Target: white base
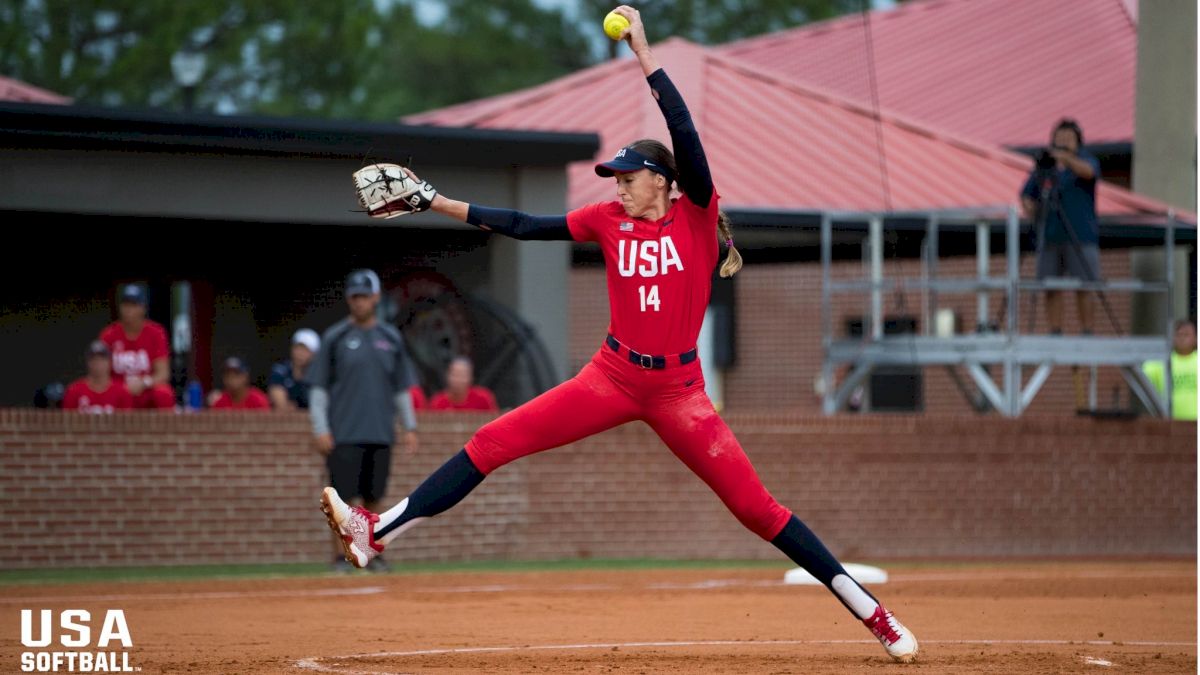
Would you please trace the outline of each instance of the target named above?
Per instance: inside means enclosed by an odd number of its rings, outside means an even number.
[[[846,571],[850,576],[861,584],[882,584],[887,582],[888,578],[887,572],[880,568],[861,564],[847,563],[843,565]],[[790,585],[822,585],[819,581],[805,570],[801,568],[795,568],[785,572],[784,583]]]

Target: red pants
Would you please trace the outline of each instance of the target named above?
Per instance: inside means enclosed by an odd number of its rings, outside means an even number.
[[[167,409],[172,410],[175,408],[175,395],[171,388],[165,384],[155,384],[133,398],[134,404],[134,409],[158,409],[163,410]]]
[[[575,377],[480,428],[465,447],[473,463],[485,475],[507,463],[530,454],[555,448],[634,420],[645,421],[677,457],[716,493],[741,524],[765,540],[774,540],[792,515],[767,492],[734,435],[716,412],[704,390],[704,382],[699,361],[658,370],[645,370],[605,346],[599,352]]]

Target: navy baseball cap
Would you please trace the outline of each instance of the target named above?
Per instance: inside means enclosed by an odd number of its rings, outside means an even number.
[[[356,295],[372,295],[381,292],[381,286],[379,277],[373,270],[367,269],[360,269],[352,272],[347,276],[345,292],[346,297],[350,297]]]
[[[89,345],[86,354],[89,358],[93,356],[102,356],[109,357],[111,353],[107,344],[101,340],[94,340]]]
[[[147,305],[147,293],[145,287],[139,284],[126,284],[120,293],[120,302],[131,302],[143,305]]]
[[[223,372],[232,371],[243,373],[248,373],[248,368],[244,361],[238,357],[234,356],[230,356],[224,361],[222,369]]]
[[[612,160],[595,164],[595,171],[598,176],[605,177],[611,177],[617,172],[630,172],[645,169],[661,174],[669,181],[675,180],[670,169],[653,162],[646,156],[636,151],[630,146],[626,146],[617,151]]]

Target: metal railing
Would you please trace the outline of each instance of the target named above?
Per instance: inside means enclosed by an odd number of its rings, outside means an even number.
[[[1023,279],[1019,276],[1021,223],[1015,205],[967,209],[897,212],[828,211],[822,214],[821,234],[824,413],[838,412],[852,393],[878,365],[965,365],[983,397],[1004,415],[1018,416],[1027,408],[1055,365],[1092,365],[1091,405],[1095,406],[1095,365],[1117,365],[1136,396],[1153,414],[1171,415],[1172,385],[1170,358],[1174,328],[1175,237],[1176,219],[1172,210],[1164,222],[1165,280],[1112,279],[1093,281],[1063,278]],[[1166,322],[1161,336],[1062,337],[1023,335],[1019,328],[1021,294],[1048,290],[1107,291],[1166,295]],[[883,272],[884,230],[889,221],[924,223],[920,278],[885,278]],[[938,272],[940,231],[943,226],[975,228],[976,272],[974,277],[941,278]],[[834,225],[866,225],[864,260],[867,277],[854,280],[833,280]],[[921,335],[884,336],[883,293],[908,290],[921,293]],[[948,337],[931,332],[942,294],[975,293],[976,332]],[[861,340],[833,338],[833,296],[839,294],[865,294],[864,323]],[[1005,237],[1005,272],[1003,276],[990,275],[992,230],[1002,224]],[[1161,395],[1141,370],[1142,361],[1164,359],[1164,391]],[[1003,292],[1004,314],[1002,323],[990,323],[989,293]],[[991,363],[1002,366],[1002,386],[998,387],[985,367]],[[834,384],[835,369],[847,363],[853,367],[840,384]],[[1022,366],[1037,367],[1028,384],[1022,387]]]

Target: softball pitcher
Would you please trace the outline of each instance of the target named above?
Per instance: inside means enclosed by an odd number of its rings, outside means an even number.
[[[655,140],[635,140],[595,168],[597,175],[614,178],[618,200],[586,205],[563,216],[537,217],[510,210],[489,208],[447,198],[407,169],[394,165],[372,165],[354,174],[361,201],[372,216],[385,218],[428,209],[490,231],[523,240],[562,240],[598,243],[605,259],[611,312],[609,333],[596,355],[574,378],[482,427],[459,452],[391,510],[378,514],[346,505],[333,488],[325,488],[321,502],[331,528],[341,536],[347,560],[362,568],[404,530],[455,505],[497,468],[527,455],[555,448],[634,420],[646,422],[678,458],[701,478],[744,526],[771,543],[824,584],[878,638],[890,656],[901,663],[915,660],[919,645],[910,631],[850,576],[810,529],[768,493],[738,442],[707,398],[695,344],[710,296],[711,272],[719,260],[718,235],[729,249],[720,274],[727,277],[742,267],[726,218],[718,210],[718,198],[700,139],[682,98],[651,52],[638,11],[623,5],[615,10],[631,22],[622,35],[636,56],[669,129],[674,153]],[[671,199],[674,183],[682,194]]]

